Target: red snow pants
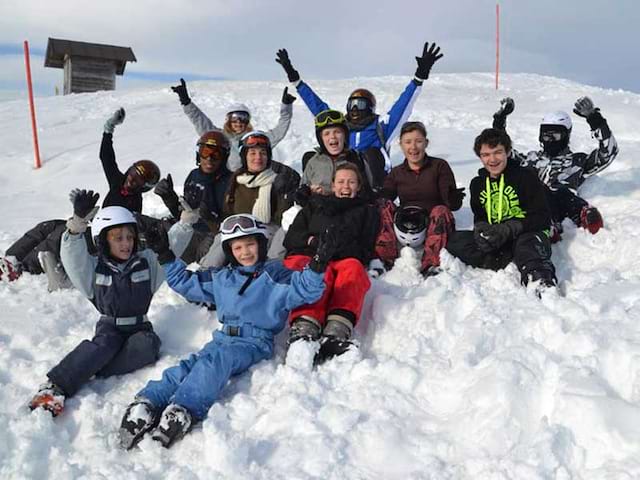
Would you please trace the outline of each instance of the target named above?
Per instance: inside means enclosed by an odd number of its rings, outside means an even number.
[[[292,311],[289,321],[303,315],[311,317],[318,321],[320,325],[324,326],[328,314],[336,310],[345,310],[354,314],[355,318],[354,326],[360,317],[366,293],[371,285],[368,275],[361,262],[353,257],[330,261],[326,270],[324,279],[326,287],[320,300],[312,304],[300,306]],[[304,255],[291,255],[284,259],[284,266],[293,270],[300,271],[310,262],[311,257]]]

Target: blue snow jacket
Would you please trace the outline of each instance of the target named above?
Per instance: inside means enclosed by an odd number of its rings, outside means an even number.
[[[375,120],[363,127],[357,129],[350,123],[349,147],[361,152],[371,148],[380,148],[385,158],[385,170],[390,172],[391,166],[389,154],[392,141],[398,136],[403,123],[407,121],[412,112],[414,104],[421,91],[421,85],[412,79],[386,115],[382,117],[376,115]],[[297,90],[306,105],[314,116],[321,112],[330,108],[304,81],[300,80],[296,85]]]
[[[214,338],[223,337],[237,341],[258,344],[259,348],[266,350],[267,358],[273,356],[273,338],[283,329],[290,310],[301,305],[315,302],[320,298],[324,290],[324,274],[308,269],[298,272],[287,269],[280,260],[269,260],[250,267],[231,267],[215,268],[194,272],[187,270],[183,260],[177,259],[164,266],[169,286],[190,301],[215,304],[219,322],[223,324],[223,329],[214,332]]]

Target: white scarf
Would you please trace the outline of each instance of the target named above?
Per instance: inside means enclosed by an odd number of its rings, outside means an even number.
[[[271,195],[272,185],[277,175],[274,171],[269,168],[256,175],[248,173],[241,174],[236,177],[236,182],[249,188],[259,188],[258,196],[252,208],[252,214],[261,221],[268,224],[271,220]]]

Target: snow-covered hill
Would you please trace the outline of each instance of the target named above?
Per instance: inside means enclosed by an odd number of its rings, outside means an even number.
[[[489,123],[502,95],[513,96],[517,105],[508,127],[518,150],[536,148],[538,120],[547,110],[570,110],[576,98],[588,94],[601,109],[619,142],[621,154],[609,168],[585,184],[581,193],[602,211],[606,227],[594,237],[566,222],[563,242],[554,246],[554,258],[564,296],[548,295],[542,300],[519,286],[516,268],[497,273],[468,269],[444,253],[444,272],[425,281],[416,272],[416,260],[406,251],[393,270],[374,282],[357,335],[361,343],[360,357],[345,355],[309,373],[283,365],[284,335],[280,339],[276,358],[233,380],[204,423],[170,451],[143,441],[140,450],[125,453],[117,448],[116,431],[125,406],[146,381],[205,343],[216,326],[215,314],[188,304],[164,285],[155,297],[150,314],[164,343],[158,364],[127,376],[93,382],[68,401],[65,413],[53,421],[46,412],[29,413],[24,406],[48,370],[82,339],[91,336],[97,316],[93,307],[75,291],[47,293],[45,276],[24,275],[15,283],[0,285],[0,478],[159,478],[486,479],[631,479],[640,477],[640,173],[640,96],[537,75],[504,75],[502,91],[496,94],[489,74],[434,75],[425,86],[412,116],[426,123],[431,141],[429,153],[449,160],[460,184],[467,186],[480,164],[471,151],[474,136]],[[68,190],[78,186],[107,191],[98,156],[103,121],[120,105],[127,110],[126,122],[115,131],[114,144],[120,166],[148,157],[179,182],[194,165],[195,133],[169,88],[38,98],[37,103],[43,169],[33,170],[28,107],[24,101],[0,101],[0,252],[38,221],[69,215]],[[189,85],[193,100],[217,123],[222,123],[226,105],[242,100],[253,110],[253,125],[268,129],[276,123],[283,84],[264,82],[197,82]],[[409,79],[387,77],[311,83],[325,100],[341,109],[351,89],[363,85],[376,93],[380,112],[389,108]],[[275,150],[276,158],[299,169],[301,154],[315,144],[311,116],[298,100],[290,133]],[[582,151],[596,148],[585,121],[575,116],[571,147]],[[145,213],[162,215],[165,207],[151,192],[145,198]],[[472,225],[468,202],[456,216],[459,229]],[[394,163],[401,161],[399,149],[394,148]]]

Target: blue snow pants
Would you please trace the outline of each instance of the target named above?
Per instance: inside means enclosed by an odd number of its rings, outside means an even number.
[[[229,336],[219,331],[215,331],[213,340],[208,343],[198,352],[181,361],[178,365],[168,368],[163,372],[161,380],[149,382],[137,395],[147,399],[161,411],[171,402],[185,407],[197,421],[204,419],[211,407],[220,396],[222,390],[232,376],[242,373],[258,362],[271,357],[273,349],[273,340],[269,341],[263,339]]]

